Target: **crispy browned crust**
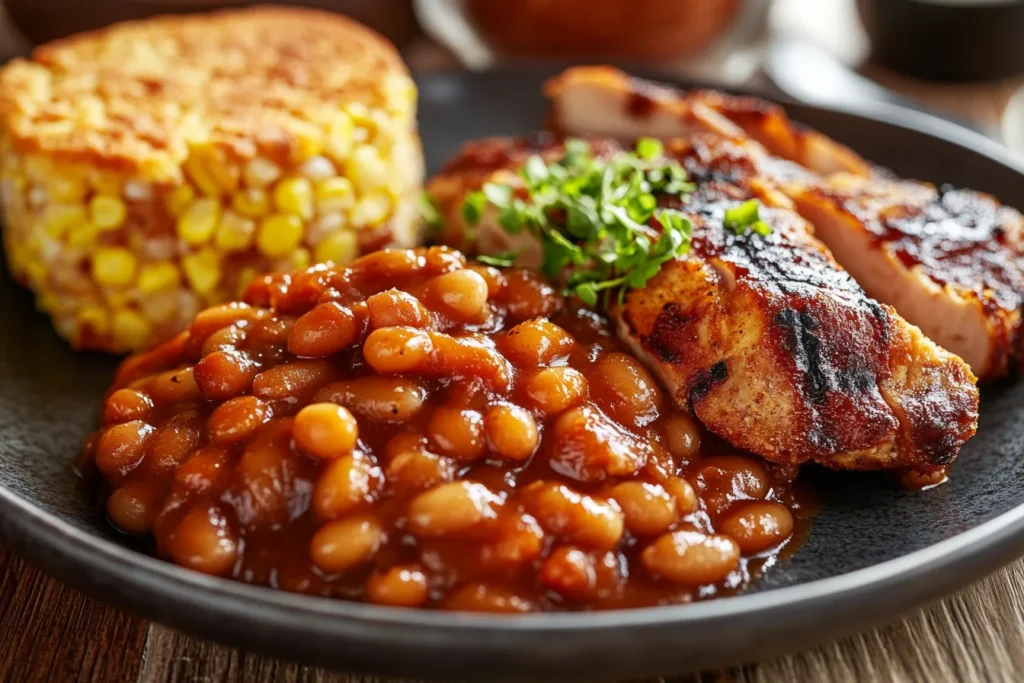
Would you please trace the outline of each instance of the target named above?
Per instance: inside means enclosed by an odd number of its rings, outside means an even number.
[[[674,393],[678,403],[689,408],[713,432],[733,444],[778,462],[797,463],[813,460],[831,467],[853,469],[908,468],[926,472],[950,463],[976,428],[978,397],[974,376],[964,362],[933,344],[888,307],[871,300],[813,236],[809,225],[789,209],[789,200],[758,175],[761,150],[742,140],[725,140],[716,136],[697,136],[688,141],[674,141],[669,148],[699,184],[698,192],[680,206],[694,224],[693,248],[686,258],[669,264],[642,290],[631,291],[623,307],[612,310],[626,339]],[[558,155],[558,143],[545,138],[482,141],[466,147],[429,186],[449,223],[460,223],[458,208],[466,191],[518,167],[529,154]],[[724,209],[755,196],[768,208],[762,213],[774,228],[769,237],[734,235],[721,227]],[[618,147],[607,141],[594,141],[600,153],[611,153]]]
[[[357,23],[333,13],[271,6],[198,15],[170,16],[119,24],[37,47],[30,60],[14,59],[0,73],[0,123],[18,152],[41,151],[59,159],[128,172],[142,171],[150,177],[171,173],[192,143],[207,144],[246,159],[257,151],[274,159],[289,158],[316,127],[330,121],[340,104],[356,102],[370,108],[387,107],[392,98],[404,95],[390,92],[393,75],[408,76],[395,48],[384,38]]]

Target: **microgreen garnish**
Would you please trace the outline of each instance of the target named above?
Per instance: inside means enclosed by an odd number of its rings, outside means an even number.
[[[518,256],[519,251],[509,251],[498,254],[482,255],[477,256],[476,260],[486,265],[501,268],[507,268],[512,266]]]
[[[761,236],[767,236],[771,231],[770,226],[759,217],[760,202],[756,199],[751,199],[735,207],[725,210],[724,226],[738,235],[743,235],[749,230]]]
[[[519,172],[524,185],[520,190],[508,185],[490,184],[466,196],[461,213],[469,225],[476,225],[488,203],[498,209],[498,223],[513,235],[525,229],[540,240],[543,250],[542,272],[549,277],[566,277],[568,290],[590,305],[596,305],[602,293],[618,290],[620,300],[628,289],[641,287],[659,271],[662,264],[689,252],[692,226],[683,213],[675,209],[657,208],[659,194],[680,198],[695,189],[683,168],[675,161],[663,159],[663,144],[655,139],[640,139],[634,152],[621,152],[607,159],[595,159],[589,144],[580,139],[567,140],[562,158],[548,163],[539,156],[530,157]]]

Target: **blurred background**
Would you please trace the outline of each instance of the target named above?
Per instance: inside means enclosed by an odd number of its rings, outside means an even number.
[[[642,65],[645,70],[705,84],[754,88],[812,103],[860,109],[887,102],[932,112],[969,126],[1024,151],[1024,93],[1014,95],[1024,82],[1024,0],[310,0],[282,3],[303,4],[340,11],[376,29],[397,44],[414,70],[460,67],[474,69],[542,61],[605,61]],[[256,3],[233,0],[39,0],[2,0],[4,15],[0,21],[0,57],[27,52],[32,45],[119,20],[161,13],[191,12]]]

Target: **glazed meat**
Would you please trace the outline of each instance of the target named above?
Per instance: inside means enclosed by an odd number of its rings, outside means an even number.
[[[979,377],[988,379],[1006,375],[1020,360],[1020,309],[1024,292],[1024,222],[1018,211],[1002,206],[990,196],[968,190],[938,189],[926,183],[897,180],[873,167],[848,149],[817,133],[794,125],[779,106],[752,98],[739,98],[707,91],[680,92],[635,79],[605,66],[570,69],[546,86],[553,103],[552,127],[564,133],[610,135],[623,140],[643,135],[670,137],[704,131],[731,136],[746,135],[775,155],[815,173],[763,156],[757,171],[794,200],[796,209],[815,226],[816,235],[873,298],[891,305],[938,344],[962,357]]]
[[[807,222],[791,210],[792,202],[764,180],[759,168],[765,156],[757,143],[704,135],[671,142],[667,152],[684,166],[698,187],[685,201],[667,200],[693,223],[692,248],[685,258],[668,262],[644,288],[630,291],[623,304],[610,309],[621,336],[652,369],[681,405],[686,407],[711,431],[732,444],[776,462],[791,464],[815,461],[834,468],[867,469],[897,468],[928,472],[948,464],[975,430],[978,400],[974,377],[966,363],[936,345],[889,307],[871,299],[815,238]],[[552,159],[562,153],[560,144],[539,139],[511,141],[493,140],[470,145],[427,187],[446,219],[449,239],[466,235],[459,210],[465,193],[494,178],[506,182],[533,152]],[[724,212],[752,198],[759,199],[771,233],[739,235],[723,228]],[[486,213],[474,233],[479,247],[494,250],[504,230]],[[597,155],[615,154],[619,149],[610,141],[590,141]],[[536,249],[521,252],[522,265],[536,265]]]

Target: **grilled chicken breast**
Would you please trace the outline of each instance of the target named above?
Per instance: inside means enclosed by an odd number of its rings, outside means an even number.
[[[759,168],[764,156],[760,146],[743,139],[729,140],[715,133],[671,142],[667,152],[682,163],[699,187],[685,202],[662,200],[685,213],[693,225],[692,248],[687,257],[667,263],[645,288],[630,291],[623,304],[611,308],[621,335],[670,390],[679,404],[691,410],[711,431],[736,446],[783,464],[815,461],[833,468],[864,469],[894,468],[928,472],[950,463],[976,428],[978,395],[973,374],[963,361],[934,344],[890,307],[870,299],[815,238],[808,223],[792,210],[792,202],[764,180]],[[468,145],[427,188],[448,224],[447,238],[457,240],[470,234],[459,213],[464,194],[490,181],[517,182],[515,172],[533,152],[550,159],[562,155],[561,146],[550,139],[488,140]],[[723,228],[724,210],[756,197],[763,205],[761,215],[773,228],[769,235],[737,235]],[[474,235],[479,249],[503,251],[512,244],[492,214],[485,214]],[[590,141],[597,155],[614,154],[619,148],[609,140]],[[520,254],[521,265],[537,265],[537,245]]]
[[[1022,354],[1020,310],[1024,293],[1024,221],[1018,211],[1002,206],[990,196],[968,190],[940,190],[926,183],[898,180],[876,170],[853,152],[817,133],[794,126],[780,107],[752,98],[740,98],[704,91],[680,92],[634,79],[606,66],[569,69],[545,88],[552,101],[552,126],[567,134],[594,134],[630,139],[646,134],[669,138],[700,130],[733,136],[747,135],[772,154],[800,165],[810,174],[764,158],[758,169],[795,201],[796,209],[814,225],[817,236],[872,297],[891,305],[938,344],[965,359],[979,377],[989,379],[1003,376],[1020,363]]]

